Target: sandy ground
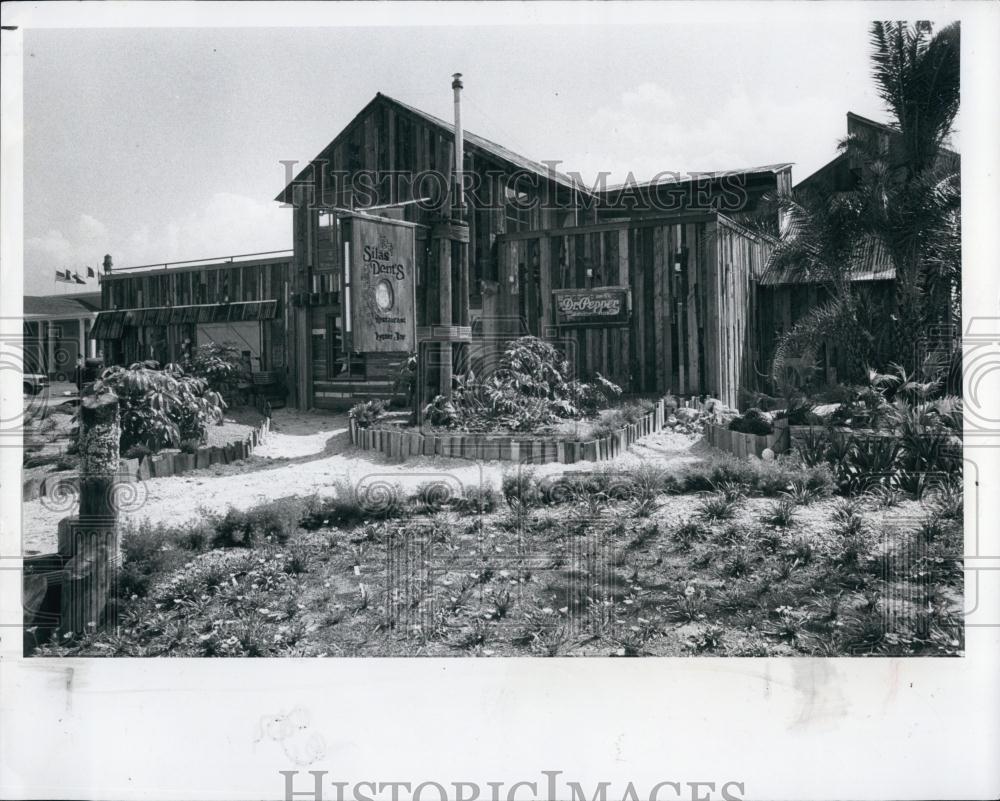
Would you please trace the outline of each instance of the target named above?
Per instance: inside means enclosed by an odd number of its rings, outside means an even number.
[[[218,466],[181,476],[148,480],[135,486],[134,497],[121,498],[121,517],[136,520],[177,523],[199,517],[200,510],[223,511],[228,507],[247,508],[263,501],[285,497],[335,494],[337,482],[347,479],[356,485],[374,482],[397,484],[409,491],[428,481],[444,482],[457,490],[460,485],[491,484],[498,488],[504,471],[513,469],[510,463],[431,457],[412,458],[403,463],[390,463],[383,456],[355,450],[349,443],[346,415],[323,414],[281,409],[275,411],[269,439],[259,447],[252,458],[240,464]],[[23,546],[26,553],[55,551],[58,521],[72,512],[76,505],[64,503],[57,509],[52,499],[44,498],[23,504]],[[701,443],[686,435],[665,431],[646,437],[615,462],[622,465],[647,460],[676,465],[698,460]],[[536,467],[537,474],[592,469],[592,462],[572,465],[549,464]]]

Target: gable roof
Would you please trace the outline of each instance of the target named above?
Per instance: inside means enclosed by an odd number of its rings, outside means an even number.
[[[901,137],[902,133],[897,126],[875,121],[850,111],[846,114],[848,134],[856,126],[867,128],[886,134],[891,137]],[[830,172],[849,160],[850,154],[842,151],[832,159],[798,182],[794,188],[811,185],[824,174]],[[938,152],[938,158],[943,159],[955,169],[960,162],[961,158],[960,154],[949,148],[941,146]]]
[[[101,306],[101,294],[97,292],[88,293],[42,296],[23,296],[23,313],[26,318],[44,317],[55,318],[71,318],[85,316],[100,310]]]
[[[333,150],[360,119],[367,115],[375,104],[386,103],[438,129],[445,138],[454,137],[454,126],[429,113],[378,92],[374,97],[308,165],[300,171],[286,187],[274,199],[286,203],[291,201],[291,190],[293,186],[308,180],[314,164],[329,157]],[[561,186],[591,195],[592,191],[584,184],[570,176],[514,152],[488,139],[464,129],[463,136],[466,153],[479,151],[516,169],[533,173],[546,178]]]

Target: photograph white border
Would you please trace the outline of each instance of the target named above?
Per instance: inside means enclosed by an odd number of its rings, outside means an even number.
[[[354,660],[20,659],[20,542],[20,452],[0,447],[2,658],[0,662],[0,797],[10,798],[235,799],[285,797],[282,770],[300,770],[295,789],[310,790],[307,770],[328,771],[323,798],[337,798],[333,781],[504,782],[506,790],[517,781],[543,781],[542,770],[556,770],[591,794],[600,781],[610,781],[609,800],[631,781],[642,799],[660,781],[685,785],[682,797],[661,790],[660,799],[691,798],[690,782],[722,784],[740,781],[743,799],[882,798],[983,798],[1000,796],[1000,692],[1000,547],[995,522],[1000,514],[1000,439],[966,439],[967,495],[977,494],[979,518],[966,520],[967,543],[978,527],[980,551],[970,553],[982,625],[968,626],[964,658],[746,659],[358,659]],[[991,320],[1000,348],[1000,237],[998,233],[1000,5],[974,2],[932,3],[458,3],[127,3],[4,3],[2,47],[2,218],[0,318],[9,321],[21,314],[22,248],[21,35],[25,27],[259,27],[387,25],[551,25],[560,36],[572,25],[675,24],[774,19],[776,25],[801,24],[821,36],[825,19],[958,19],[962,20],[964,316]],[[0,369],[3,404],[22,402],[15,375]]]

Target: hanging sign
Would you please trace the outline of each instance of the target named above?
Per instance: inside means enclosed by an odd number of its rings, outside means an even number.
[[[351,244],[350,297],[353,338],[353,350],[357,352],[411,352],[415,350],[415,240],[413,226],[353,217],[351,221]]]
[[[567,289],[553,290],[556,319],[556,324],[560,326],[576,326],[597,327],[627,325],[629,320],[628,307],[628,290],[624,287],[611,286],[586,289]]]

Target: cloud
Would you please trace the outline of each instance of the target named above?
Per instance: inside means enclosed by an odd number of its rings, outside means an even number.
[[[289,248],[291,244],[291,214],[272,201],[264,202],[233,193],[216,193],[182,217],[153,225],[147,224],[122,230],[110,226],[88,214],[81,214],[68,231],[50,230],[43,235],[25,240],[25,293],[30,294],[52,293],[52,277],[55,270],[67,268],[82,272],[85,266],[99,267],[106,253],[111,255],[117,267],[216,257]]]
[[[726,84],[725,93],[690,95],[655,82],[645,82],[623,92],[615,102],[597,108],[586,121],[586,141],[576,143],[576,152],[568,153],[564,164],[568,168],[579,167],[585,178],[591,179],[599,171],[612,172],[612,181],[621,181],[630,170],[640,181],[663,171],[679,172],[731,169],[796,160],[795,153],[803,153],[803,143],[796,139],[795,121],[833,115],[841,126],[845,109],[832,110],[819,99],[776,96],[763,92],[753,94],[736,84]],[[823,159],[823,151],[834,157],[835,138],[827,138],[821,134],[809,146]]]

